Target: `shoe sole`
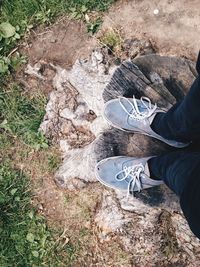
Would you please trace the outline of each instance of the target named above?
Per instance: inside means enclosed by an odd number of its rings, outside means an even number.
[[[165,139],[167,141],[164,141],[164,140],[160,138],[159,140],[159,138],[147,133],[142,131],[138,131],[134,130],[134,131],[124,129],[117,125],[116,125],[107,118],[103,112],[103,117],[112,127],[113,125],[113,127],[128,133],[135,133],[140,134],[151,137],[165,143],[166,144],[173,147],[178,148],[184,148],[188,146],[190,144],[185,144],[177,146],[172,144]],[[106,108],[106,103],[105,106]]]

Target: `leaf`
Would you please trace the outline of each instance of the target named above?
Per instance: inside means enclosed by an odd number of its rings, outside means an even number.
[[[28,214],[29,218],[32,219],[33,219],[34,215],[34,211],[30,211]]]
[[[42,248],[45,248],[45,244],[48,236],[46,235],[45,235],[41,238],[40,243]]]
[[[44,141],[42,144],[42,148],[46,149],[47,148],[50,146],[46,143]]]
[[[19,31],[20,29],[19,25],[18,25],[15,27],[16,31]]]
[[[78,13],[75,18],[77,19],[81,19],[82,18],[82,14]]]
[[[73,14],[76,10],[76,8],[72,7],[73,8],[69,8],[69,9]]]
[[[9,66],[10,62],[11,61],[7,60],[7,58],[3,57],[4,58],[0,58],[0,73],[5,73],[9,71]]]
[[[20,200],[20,197],[18,196],[17,196],[13,199],[17,202],[21,201]]]
[[[32,251],[32,255],[37,258],[39,257],[39,255],[38,251]]]
[[[18,188],[13,188],[10,192],[12,196],[16,193],[17,189]]]
[[[0,33],[4,38],[8,38],[14,36],[16,31],[15,32],[15,27],[14,27],[8,22],[4,22],[0,24]]]
[[[72,18],[76,18],[76,17],[78,13],[79,12],[74,11],[76,12],[74,12],[71,14]]]
[[[17,33],[15,33],[15,37],[14,35],[15,39],[20,39],[22,37]]]
[[[8,122],[7,119],[4,119],[0,125],[0,126],[2,129],[4,125],[5,126]]]
[[[32,243],[34,242],[34,235],[32,233],[28,233],[26,237],[27,241],[28,241]]]
[[[32,29],[34,26],[35,25],[31,24],[27,26],[27,29]]]
[[[0,204],[3,204],[6,200],[5,196],[3,194],[1,195],[0,193]]]
[[[87,11],[89,9],[84,5],[82,5],[81,10],[83,13]]]

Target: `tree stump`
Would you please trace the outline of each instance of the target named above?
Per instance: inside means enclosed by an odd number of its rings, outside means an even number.
[[[119,96],[132,97],[133,93],[137,98],[144,96],[150,97],[152,103],[156,103],[162,107],[168,109],[175,103],[183,98],[197,75],[194,63],[182,58],[160,56],[154,54],[138,57],[133,60],[124,61],[119,67],[106,65],[101,50],[95,50],[89,59],[76,61],[71,70],[67,70],[57,66],[46,64],[46,68],[54,69],[53,85],[54,89],[50,95],[46,110],[46,114],[40,128],[49,139],[60,144],[63,155],[63,162],[55,175],[55,180],[58,185],[69,190],[80,190],[89,183],[97,183],[94,172],[95,164],[102,159],[112,156],[123,155],[138,157],[160,154],[175,150],[159,141],[139,134],[130,134],[111,127],[102,117],[104,103]],[[117,234],[124,246],[133,256],[133,266],[199,266],[200,262],[199,249],[199,241],[191,232],[181,212],[177,197],[164,185],[162,186],[148,189],[136,194],[127,201],[126,196],[121,192],[102,187],[102,201],[96,212],[95,221],[102,233],[102,239],[109,234]],[[30,74],[36,72],[36,67],[27,66]],[[169,260],[173,265],[167,265]]]

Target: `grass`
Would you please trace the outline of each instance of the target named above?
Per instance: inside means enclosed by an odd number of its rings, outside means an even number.
[[[99,39],[101,44],[107,47],[110,53],[114,55],[119,56],[122,50],[122,38],[119,32],[119,31],[116,30],[112,28],[109,29],[103,33],[103,34]]]
[[[44,115],[45,109],[46,100],[45,96],[39,93],[30,99],[30,98],[25,95],[22,89],[14,84],[10,84],[9,87],[3,89],[0,93],[0,112],[2,120],[0,126],[2,132],[7,132],[7,134],[14,138],[18,137],[25,143],[32,146],[37,149],[42,148],[48,148],[48,143],[46,139],[38,130],[39,126]]]
[[[25,0],[27,1],[21,0],[12,0],[12,2],[9,0],[4,0],[2,4],[2,14],[1,21],[9,21],[15,26],[20,25],[22,21],[26,21],[29,23],[38,22],[38,18],[43,16],[47,16],[50,20],[61,14],[68,13],[74,11],[74,9],[80,12],[93,11],[91,10],[105,11],[115,0],[99,0],[101,1],[93,0]]]
[[[49,24],[55,20],[59,15],[69,14],[73,17],[79,19],[83,18],[84,20],[86,14],[94,10],[99,11],[104,11],[116,0],[99,0],[101,1],[93,0],[25,0],[3,0],[1,7],[1,12],[0,23],[9,22],[15,29],[15,33],[7,38],[3,38],[0,42],[1,48],[2,48],[1,53],[3,56],[7,56],[11,49],[14,48],[18,40],[31,28],[40,24]],[[99,26],[99,19],[93,25],[89,24],[89,30],[92,32],[96,30]]]
[[[5,267],[26,267],[30,266],[34,267],[47,266],[57,267],[64,266],[73,266],[79,246],[74,243],[66,242],[60,234],[60,230],[55,230],[49,227],[45,218],[38,213],[33,204],[33,182],[33,176],[40,177],[44,177],[44,175],[52,175],[58,167],[60,161],[59,155],[42,133],[38,131],[39,126],[44,116],[47,99],[41,92],[34,93],[28,93],[15,82],[15,72],[21,64],[25,63],[26,59],[15,51],[18,42],[28,35],[31,29],[42,24],[46,25],[51,23],[60,15],[68,14],[77,19],[82,19],[86,21],[86,15],[93,11],[104,11],[116,0],[11,0],[1,0],[0,33],[0,78],[1,82],[0,99],[0,142],[1,146],[0,155],[0,233],[1,237],[0,250],[0,266]],[[98,19],[88,22],[88,31],[94,33],[102,22]],[[85,237],[88,232],[84,230],[79,234]]]
[[[72,259],[72,252],[75,248],[69,244],[64,245],[63,247],[59,239],[59,235],[48,228],[46,222],[45,218],[37,214],[31,204],[31,193],[29,187],[29,181],[22,171],[12,169],[8,163],[4,163],[0,170],[0,202],[1,206],[0,221],[0,232],[1,236],[0,251],[0,266],[4,267],[11,266],[22,266],[20,267],[29,266],[69,266]]]
[[[48,168],[50,172],[55,172],[58,168],[60,164],[60,160],[57,155],[51,154],[48,156]]]
[[[178,245],[177,240],[175,234],[174,228],[173,227],[170,213],[166,211],[164,211],[160,214],[159,219],[159,220],[161,235],[161,247],[160,247],[163,254],[168,258],[172,258],[177,253],[178,249]]]
[[[57,168],[59,161],[56,153],[52,154],[47,139],[40,133],[38,133],[38,128],[44,115],[46,99],[40,92],[31,96],[25,93],[21,87],[11,84],[6,88],[2,88],[0,95],[0,140],[1,144],[0,157],[0,232],[1,236],[0,253],[0,266],[4,267],[17,266],[68,266],[72,260],[71,251],[74,251],[74,247],[67,243],[64,247],[59,238],[59,232],[48,228],[46,219],[38,214],[32,203],[31,183],[27,175],[32,168],[39,176],[43,172],[53,172]],[[28,158],[37,153],[37,159],[33,162]],[[39,164],[40,159],[46,152],[46,163],[44,160]],[[25,172],[20,168],[23,164],[28,166],[24,166]]]

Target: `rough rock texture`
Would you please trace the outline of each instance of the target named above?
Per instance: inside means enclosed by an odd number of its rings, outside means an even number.
[[[96,182],[94,167],[98,161],[109,156],[119,155],[144,156],[159,154],[174,150],[160,142],[145,136],[123,132],[110,127],[102,117],[102,113],[104,102],[121,95],[129,97],[134,94],[138,97],[145,95],[163,107],[168,108],[183,97],[196,75],[193,63],[187,60],[173,57],[165,57],[153,54],[136,58],[132,61],[128,60],[123,62],[121,66],[108,68],[105,64],[101,51],[96,50],[88,60],[77,60],[70,71],[57,66],[47,64],[45,68],[53,68],[55,72],[53,83],[54,90],[50,95],[45,116],[40,128],[52,142],[58,142],[63,153],[63,163],[55,175],[55,179],[58,185],[70,190],[79,189],[81,194],[81,188],[86,187],[87,183]],[[106,237],[115,233],[120,239],[124,246],[133,256],[133,266],[199,266],[200,262],[199,249],[199,241],[192,234],[180,210],[177,197],[165,186],[145,190],[141,193],[136,193],[134,197],[127,198],[122,192],[114,191],[105,189],[102,195],[102,200],[97,210],[94,220],[101,231],[100,239],[106,242]],[[41,79],[38,69],[38,65],[33,67],[29,65],[26,70]]]

